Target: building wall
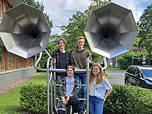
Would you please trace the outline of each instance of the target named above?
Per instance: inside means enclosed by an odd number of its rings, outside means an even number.
[[[34,57],[28,58],[30,59],[25,59],[14,54],[8,52],[5,47],[0,37],[0,86],[4,86],[4,85],[17,81],[15,80],[20,80],[20,79],[33,76],[36,71],[33,67],[34,61]],[[8,0],[0,0],[0,18],[3,18],[4,14],[4,12],[8,9],[12,7],[7,1]]]
[[[29,67],[20,69],[6,71],[4,72],[0,72],[0,86],[4,86],[14,82],[18,80],[25,79],[23,78],[28,78],[34,75],[36,71],[34,67]]]

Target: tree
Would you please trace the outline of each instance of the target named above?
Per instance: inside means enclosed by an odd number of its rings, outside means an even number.
[[[138,21],[138,25],[140,29],[139,33],[139,37],[144,38],[142,39],[148,38],[146,36],[149,28],[152,26],[152,3],[151,5],[147,7],[148,8],[144,10],[144,12],[140,18],[139,23]]]
[[[148,54],[148,62],[150,65],[150,60],[152,59],[151,55],[152,57],[151,49],[152,51],[152,3],[151,5],[147,7],[148,8],[144,10],[144,12],[140,18],[140,19],[138,23],[138,27],[139,31],[138,37],[142,38],[141,39],[139,42],[139,46],[143,47],[147,50]]]
[[[152,25],[148,30],[148,31],[146,35],[146,39],[143,40],[143,46],[144,46],[148,53],[148,64],[150,64],[150,62],[152,59]]]

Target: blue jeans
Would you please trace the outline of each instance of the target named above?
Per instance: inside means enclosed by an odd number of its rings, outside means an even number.
[[[97,98],[96,96],[89,96],[89,113],[92,114],[103,114],[103,113],[104,99]]]
[[[87,96],[87,89],[86,85],[87,87],[87,74],[78,74],[74,76],[76,77],[75,78],[80,82],[78,83],[85,84],[86,86],[82,86],[81,89],[79,89],[78,97],[81,98],[86,98]],[[80,101],[80,109],[82,109],[84,104],[84,101]]]

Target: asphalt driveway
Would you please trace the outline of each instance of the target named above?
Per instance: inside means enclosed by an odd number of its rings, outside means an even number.
[[[106,71],[107,74],[112,75],[112,78],[111,79],[107,79],[109,80],[111,84],[117,84],[124,85],[124,81],[125,71]]]

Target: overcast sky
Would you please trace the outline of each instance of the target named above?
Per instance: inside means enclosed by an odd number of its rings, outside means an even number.
[[[44,12],[45,12],[49,15],[51,20],[53,20],[53,23],[54,27],[50,30],[52,30],[51,34],[60,34],[62,31],[57,27],[56,26],[66,25],[68,23],[68,19],[77,11],[84,11],[90,4],[90,0],[34,0],[36,1],[43,2],[43,4],[45,8]],[[148,6],[152,4],[152,0],[112,0],[112,2],[113,2],[120,5],[124,7],[132,10],[136,23],[138,21],[140,16],[141,16],[143,12],[147,7]]]

